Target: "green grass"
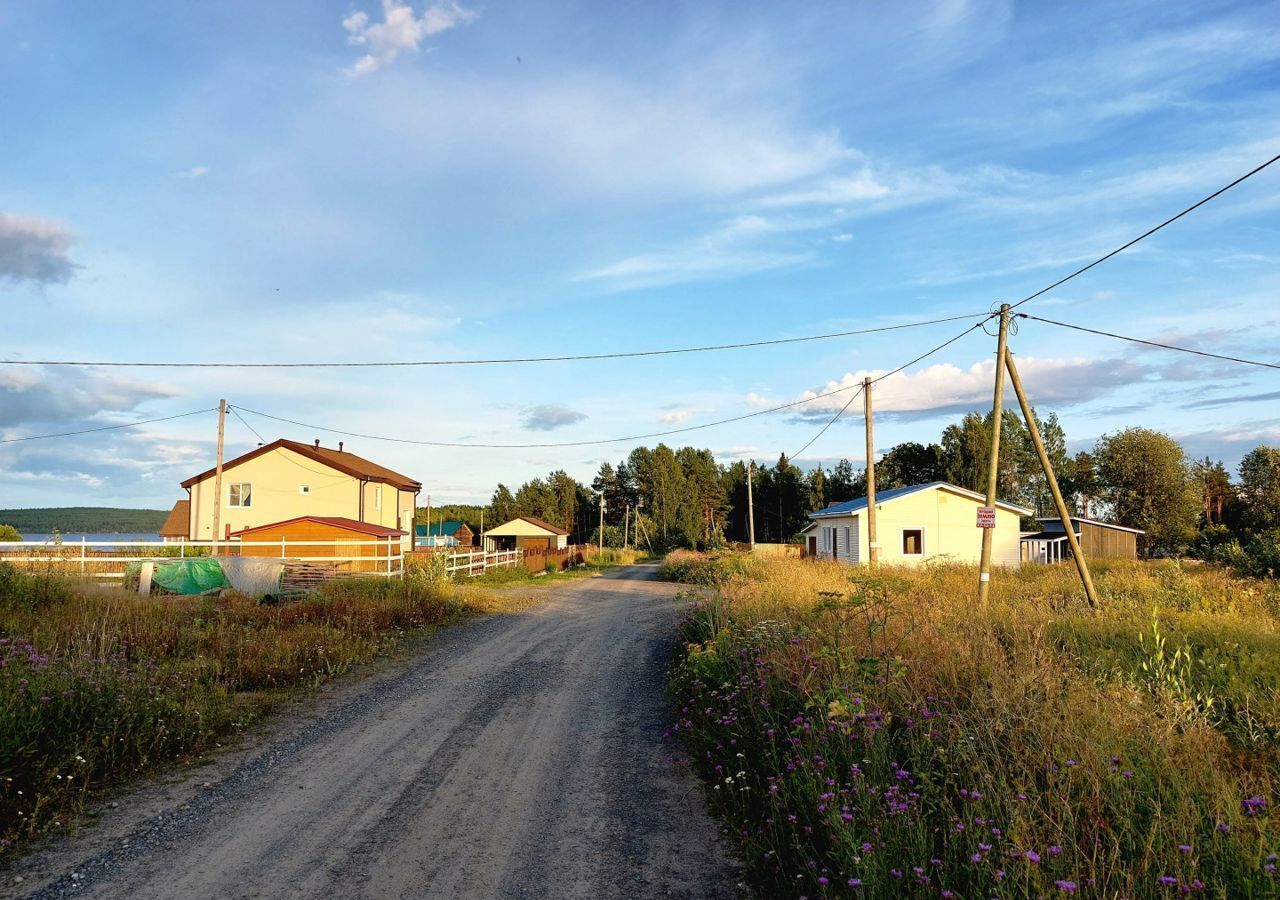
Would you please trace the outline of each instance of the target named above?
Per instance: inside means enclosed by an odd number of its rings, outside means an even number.
[[[709,801],[737,837],[756,888],[769,897],[1046,896],[1134,897],[1274,897],[1278,894],[1272,854],[1280,850],[1280,830],[1272,813],[1280,771],[1275,730],[1280,667],[1277,639],[1279,586],[1171,563],[1099,565],[1095,575],[1105,606],[1096,616],[1084,607],[1072,570],[1044,566],[996,575],[988,607],[975,604],[976,572],[959,566],[876,572],[813,562],[684,557],[663,568],[670,575],[704,587],[681,627],[682,649],[670,681],[680,711],[674,730],[706,785]]]

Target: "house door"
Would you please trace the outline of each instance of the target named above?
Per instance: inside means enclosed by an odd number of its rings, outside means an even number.
[[[810,557],[817,557],[817,539],[816,535],[810,535],[808,538],[808,551],[807,555]]]

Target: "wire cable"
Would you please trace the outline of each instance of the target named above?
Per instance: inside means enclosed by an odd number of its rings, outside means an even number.
[[[959,340],[973,331],[983,327],[991,318],[998,317],[998,313],[978,323],[910,361],[873,379],[871,383],[875,384],[913,365],[938,352]],[[846,412],[853,402],[861,393],[864,386],[858,384],[858,392],[846,402],[842,408],[836,412],[808,442],[795,453],[791,455],[790,459],[796,459],[825,433]]]
[[[1162,349],[1182,352],[1213,359],[1272,369],[1280,369],[1280,363],[1261,361],[1221,354],[1173,345],[1063,322],[1023,313],[1019,313],[1019,317],[1041,322],[1060,327]]]
[[[270,443],[250,424],[249,424],[234,406],[227,406],[231,411],[249,431],[255,435],[262,444]]]
[[[1041,296],[1110,259],[1218,197],[1280,160],[1280,153],[1255,168],[1128,242],[1044,288],[1012,304],[1011,309],[1016,308]]]
[[[0,443],[13,443],[54,438],[66,437],[133,427],[167,421],[208,412],[215,412],[216,408],[197,410],[180,414],[129,423],[125,423],[67,432],[27,436],[25,437],[0,439]]]
[[[467,366],[542,363],[633,358],[731,350],[811,342],[921,327],[989,316],[986,312],[847,331],[805,336],[713,345],[652,350],[539,357],[526,357],[372,362],[260,362],[256,363],[208,362],[134,362],[66,360],[0,360],[1,365],[164,368],[357,368]]]

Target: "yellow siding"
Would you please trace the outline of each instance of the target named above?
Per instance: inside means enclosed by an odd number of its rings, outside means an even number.
[[[278,522],[306,515],[349,518],[412,532],[414,493],[382,484],[382,510],[376,508],[376,484],[365,484],[363,516],[361,512],[361,492],[359,480],[281,447],[225,470],[223,474],[220,538],[225,537],[228,528],[233,533],[245,528]],[[212,538],[215,478],[211,476],[191,487],[190,538],[207,540]],[[251,505],[247,507],[230,507],[230,485],[247,482],[252,485]],[[300,492],[301,485],[309,486],[308,494]]]
[[[925,561],[951,561],[977,564],[980,558],[982,534],[976,523],[976,510],[983,503],[940,489],[933,489],[896,498],[885,504],[877,504],[877,526],[880,561],[892,565],[918,565]],[[1020,563],[1020,520],[1018,514],[997,507],[997,527],[993,536],[993,562],[997,565],[1017,567]],[[818,520],[820,526],[858,527],[859,561],[866,562],[869,558],[869,542],[864,512],[859,515]],[[903,555],[903,529],[921,528],[924,533],[924,552],[922,556]]]

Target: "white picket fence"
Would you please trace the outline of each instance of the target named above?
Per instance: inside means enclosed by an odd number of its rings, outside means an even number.
[[[303,541],[282,539],[277,541],[199,540],[176,542],[137,541],[96,541],[60,542],[12,541],[0,542],[0,561],[27,568],[43,566],[59,574],[80,575],[90,578],[122,579],[129,563],[212,555],[240,555],[329,565],[343,574],[397,578],[404,575],[404,550],[399,539],[393,537],[374,542],[349,540]],[[272,552],[243,553],[248,548],[270,548]],[[205,553],[193,552],[198,548]]]
[[[521,565],[523,561],[523,553],[520,549],[501,551],[490,551],[478,550],[463,552],[451,552],[446,555],[446,570],[451,576],[462,573],[467,577],[475,577],[483,574],[490,569],[511,567]]]

